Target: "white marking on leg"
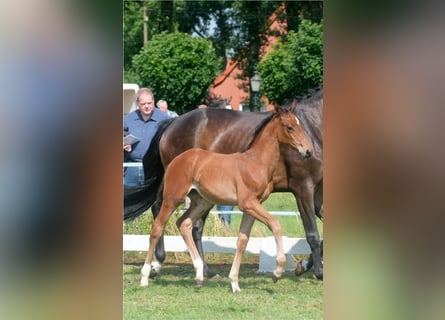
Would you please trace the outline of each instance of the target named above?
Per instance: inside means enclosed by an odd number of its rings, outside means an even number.
[[[203,267],[203,263],[202,259],[198,258],[200,259],[194,259],[193,262],[194,267],[196,272],[196,276],[195,280],[198,280],[203,281],[204,277]]]
[[[148,281],[151,270],[151,265],[146,263],[144,263],[144,265],[141,271],[142,277],[141,276],[141,281],[140,283],[141,287],[147,287],[148,285]]]
[[[239,286],[238,281],[231,281],[232,292],[235,293],[239,293],[241,291]]]
[[[153,261],[151,264],[152,269],[157,273],[159,273],[160,269],[161,271],[162,265],[161,263],[157,261]]]

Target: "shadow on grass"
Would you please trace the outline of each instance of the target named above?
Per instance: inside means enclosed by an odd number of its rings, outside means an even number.
[[[166,263],[161,270],[160,274],[155,278],[150,280],[149,286],[158,286],[167,288],[171,287],[184,288],[189,288],[195,292],[206,291],[207,288],[224,289],[231,292],[230,280],[228,276],[232,264],[210,264],[209,267],[214,271],[218,273],[221,277],[216,279],[204,279],[203,288],[197,288],[195,280],[195,272],[191,263]],[[281,282],[285,281],[291,285],[296,286],[297,289],[300,284],[306,284],[309,282],[315,284],[321,280],[316,279],[314,274],[310,271],[298,276],[291,272],[285,272],[275,285],[272,279],[272,273],[257,273],[258,267],[257,263],[249,264],[241,264],[239,279],[239,284],[242,291],[261,292],[271,295],[275,294],[283,288]],[[139,287],[140,273],[143,263],[139,262],[131,262],[124,265],[131,267],[125,269],[124,274],[126,285],[137,288],[132,289],[137,291],[146,289]]]

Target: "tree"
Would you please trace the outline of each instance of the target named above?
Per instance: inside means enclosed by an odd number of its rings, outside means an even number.
[[[176,10],[172,1],[160,1],[149,0],[145,1],[123,1],[123,21],[124,43],[124,69],[127,70],[131,67],[131,61],[134,55],[138,54],[144,45],[144,5],[147,18],[147,36],[150,40],[154,35],[166,32],[171,33],[177,31],[177,24],[175,20],[176,16]]]
[[[300,24],[298,32],[290,31],[287,37],[287,43],[280,42],[261,62],[259,66],[259,72],[262,79],[261,88],[262,94],[268,97],[269,101],[280,104],[299,95],[303,95],[312,89],[322,84],[323,80],[323,20],[319,23],[312,23],[308,20],[302,20]]]
[[[124,47],[124,70],[128,69],[131,65],[131,61],[133,56],[139,52],[143,46],[143,18],[142,7],[141,2],[137,2],[123,1],[124,8],[123,6],[124,13],[123,18]]]
[[[283,15],[283,19],[286,20],[288,26],[288,30],[298,30],[299,25],[303,19],[309,20],[314,23],[320,23],[323,17],[323,1],[296,1],[292,0],[290,1],[285,1],[285,15]]]
[[[124,80],[128,81],[135,78],[131,69],[131,60],[134,55],[138,54],[143,46],[143,31],[142,6],[146,4],[148,19],[148,36],[149,40],[155,35],[164,32],[182,32],[211,41],[219,61],[219,71],[224,70],[227,57],[238,62],[237,66],[242,71],[239,77],[244,83],[243,88],[245,92],[249,92],[249,81],[258,65],[262,49],[266,45],[270,35],[276,36],[282,39],[284,44],[287,40],[287,32],[298,29],[302,20],[306,19],[317,23],[321,21],[323,14],[323,1],[284,1],[280,0],[248,1],[241,0],[229,1],[222,0],[214,1],[185,1],[181,0],[169,1],[148,0],[134,2],[124,1]],[[281,34],[275,30],[270,30],[271,17],[275,12],[277,21],[287,22],[287,31]]]
[[[161,34],[153,36],[148,42],[143,50],[133,58],[131,71],[127,76],[128,81],[137,83],[141,86],[147,86],[151,88],[156,98],[168,100],[169,108],[180,114],[193,109],[204,102],[210,88],[212,82],[216,76],[218,71],[218,61],[214,49],[209,41],[191,36],[184,33],[173,33],[169,34]]]

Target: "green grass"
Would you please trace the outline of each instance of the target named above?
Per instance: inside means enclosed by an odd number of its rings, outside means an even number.
[[[194,273],[192,266],[188,263],[167,263],[162,270],[162,274],[157,279],[150,280],[148,288],[139,287],[141,265],[124,265],[124,319],[210,319],[215,320],[222,319],[226,320],[233,319],[323,319],[323,306],[322,302],[323,286],[322,281],[316,280],[311,273],[298,277],[290,273],[285,273],[277,283],[273,283],[270,274],[257,274],[256,270],[258,266],[253,257],[248,258],[251,263],[242,263],[239,282],[242,291],[236,295],[231,292],[230,281],[227,276],[230,269],[230,263],[223,263],[211,264],[210,267],[221,274],[223,278],[216,280],[205,280],[203,287],[199,289],[195,288]]]
[[[149,282],[148,288],[139,287],[140,273],[146,252],[124,252],[124,260],[123,279],[124,291],[123,295],[124,319],[128,320],[147,319],[267,319],[301,319],[310,320],[323,318],[323,282],[316,279],[311,271],[297,278],[292,272],[286,272],[276,284],[272,282],[270,273],[257,274],[259,259],[258,255],[245,254],[241,265],[239,283],[241,290],[239,294],[232,294],[228,275],[230,271],[233,254],[206,254],[205,258],[211,269],[219,273],[223,278],[216,280],[205,279],[202,289],[195,288],[195,273],[188,253],[167,253],[167,258],[160,276]],[[219,236],[237,236],[241,215],[233,215],[230,228],[224,227],[216,216],[210,215],[206,223],[204,234]],[[290,193],[274,193],[263,205],[268,211],[297,211],[295,199]],[[125,234],[149,234],[152,218],[151,213],[141,216],[132,222],[124,223],[123,230]],[[278,216],[283,228],[283,235],[290,237],[305,237],[300,217]],[[256,220],[250,236],[262,236],[273,235],[266,226]],[[180,235],[174,223],[176,219],[172,217],[167,225],[166,234]],[[319,222],[319,231],[322,236],[322,224]]]

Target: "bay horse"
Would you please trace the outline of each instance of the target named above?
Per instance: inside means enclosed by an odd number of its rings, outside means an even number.
[[[124,190],[124,220],[133,219],[151,207],[154,217],[158,214],[162,200],[163,177],[165,169],[176,156],[189,149],[195,147],[216,152],[228,154],[245,150],[254,137],[255,129],[270,116],[270,112],[253,113],[222,109],[206,108],[191,111],[177,118],[167,120],[161,123],[143,160],[145,180],[144,186]],[[312,253],[310,262],[314,264],[314,272],[318,279],[323,279],[323,271],[321,243],[315,217],[322,219],[323,173],[322,169],[323,149],[323,137],[322,133],[323,119],[323,88],[321,87],[305,97],[291,101],[283,106],[292,110],[301,122],[307,136],[310,140],[314,148],[314,155],[308,159],[302,160],[293,149],[286,146],[280,146],[280,160],[273,177],[273,192],[292,192],[296,199],[308,242]],[[198,220],[193,229],[193,236],[202,257],[204,257],[201,239],[206,216]],[[161,264],[166,258],[162,236],[156,249],[156,258]],[[213,273],[204,262],[204,272],[207,277],[212,277]],[[301,265],[296,267],[300,271],[305,265]],[[157,274],[152,271],[151,276]]]
[[[273,233],[275,238],[277,249],[277,266],[273,273],[274,283],[281,277],[286,259],[283,248],[281,226],[277,218],[270,215],[260,204],[268,198],[273,189],[273,175],[280,158],[280,144],[286,145],[297,151],[302,159],[308,159],[313,152],[311,144],[305,135],[297,117],[290,111],[277,106],[274,112],[258,130],[258,134],[251,145],[243,153],[223,154],[217,153],[197,148],[190,149],[175,157],[167,167],[164,177],[163,200],[160,211],[153,222],[147,256],[142,271],[141,286],[147,286],[151,270],[155,247],[162,234],[169,218],[179,205],[184,203],[187,195],[190,199],[190,206],[176,223],[187,246],[196,272],[196,281],[197,287],[201,287],[204,279],[204,264],[193,239],[192,230],[194,223],[204,215],[217,203],[229,205],[238,205],[244,216],[249,216],[266,224]],[[237,243],[237,247],[235,256],[229,276],[233,292],[239,292],[238,277],[241,259],[246,247],[251,226],[246,224],[246,220],[243,216]]]

